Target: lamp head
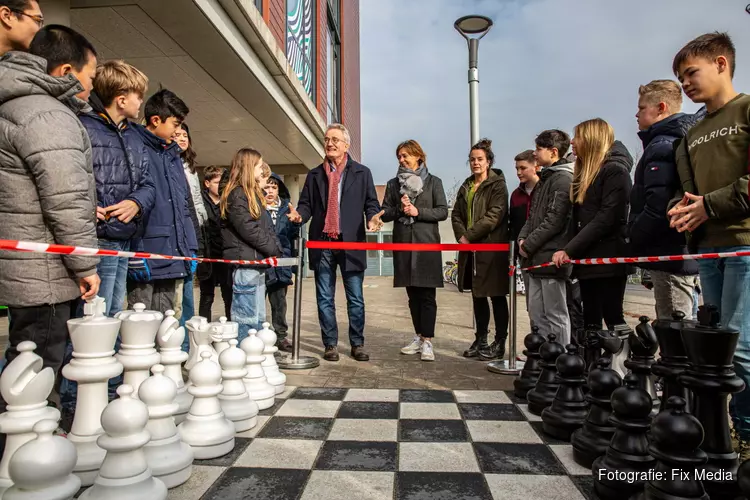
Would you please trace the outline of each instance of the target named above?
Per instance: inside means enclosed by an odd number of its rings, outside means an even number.
[[[481,38],[489,31],[493,24],[493,21],[489,18],[485,16],[475,15],[463,16],[454,22],[454,27],[462,36],[468,40],[470,38]]]

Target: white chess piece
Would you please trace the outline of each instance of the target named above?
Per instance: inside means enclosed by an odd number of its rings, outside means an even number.
[[[179,433],[183,441],[192,447],[196,459],[208,459],[220,457],[231,452],[235,445],[235,432],[234,423],[228,420],[223,413],[218,397],[223,388],[221,384],[221,369],[219,365],[210,359],[209,351],[202,351],[201,356],[201,361],[195,364],[190,371],[190,379],[192,383],[187,389],[194,397],[190,410],[185,421],[178,426]]]
[[[125,310],[118,313],[114,316],[122,321],[120,332],[122,341],[119,352],[115,355],[124,368],[123,383],[131,386],[134,391],[134,397],[137,397],[139,385],[149,377],[151,367],[160,362],[160,356],[155,347],[155,339],[164,316],[160,311],[148,311],[143,303],[137,303],[133,306],[133,310]]]
[[[269,322],[264,322],[262,330],[257,335],[263,342],[265,346],[263,353],[266,356],[262,364],[263,369],[269,384],[274,386],[276,395],[285,392],[286,375],[280,372],[278,365],[275,358],[275,353],[279,350],[276,346],[277,337],[275,333],[270,327]]]
[[[208,352],[212,361],[218,363],[218,354],[211,343],[221,341],[222,335],[221,330],[214,325],[210,325],[205,317],[195,316],[185,322],[189,333],[190,347],[189,359],[185,364],[185,369],[189,371],[199,362],[201,361],[203,352]]]
[[[263,353],[265,346],[262,340],[256,336],[256,331],[250,328],[249,335],[241,342],[240,346],[247,356],[246,361],[247,374],[243,380],[250,398],[256,402],[260,410],[264,410],[273,406],[275,401],[276,390],[274,386],[268,383],[261,363],[266,359]]]
[[[220,341],[214,343],[214,348],[219,355],[230,346],[229,341],[238,338],[238,323],[229,321],[225,316],[220,317],[218,322],[209,323],[210,326],[220,327],[222,337]]]
[[[222,410],[227,418],[234,423],[236,432],[243,432],[249,430],[257,425],[257,417],[259,410],[257,403],[249,397],[243,379],[247,373],[245,352],[237,347],[237,339],[230,339],[228,348],[219,355],[219,361],[222,369],[223,391],[218,397],[220,401]]]
[[[151,440],[144,448],[147,462],[153,476],[163,481],[168,488],[173,488],[186,482],[192,473],[193,451],[186,443],[182,442],[177,430],[173,416],[178,407],[175,399],[177,392],[176,384],[170,378],[165,376],[165,369],[163,365],[157,364],[152,369],[153,375],[141,384],[139,391],[139,399],[147,405],[149,416],[149,420],[146,429],[150,434]]]
[[[35,425],[41,421],[48,420],[59,421],[61,415],[58,410],[47,405],[47,399],[54,386],[55,374],[51,367],[43,368],[43,359],[34,353],[37,345],[30,341],[23,341],[17,345],[18,356],[4,368],[0,377],[0,390],[7,405],[7,411],[0,415],[0,432],[7,434],[4,453],[0,466],[0,498],[3,490],[14,484],[9,474],[9,464],[12,457],[21,446],[37,437],[34,430]]]
[[[14,486],[7,490],[1,498],[7,500],[72,500],[81,487],[81,481],[72,472],[77,460],[76,448],[69,440],[53,434],[57,428],[57,420],[42,420],[35,425],[33,429],[38,437],[30,441],[17,450],[10,462],[9,470]]]
[[[84,306],[84,318],[72,319],[68,321],[68,327],[73,347],[72,359],[61,371],[67,379],[78,382],[78,390],[75,415],[68,439],[76,445],[78,460],[73,472],[81,479],[82,486],[88,486],[92,484],[105,457],[106,452],[97,445],[97,438],[104,433],[101,424],[101,416],[108,403],[108,380],[123,373],[123,366],[114,356],[114,348],[121,322],[121,319],[105,317],[105,300],[98,296]]]
[[[174,311],[169,310],[165,312],[165,317],[160,326],[157,335],[157,342],[160,348],[161,363],[165,369],[163,374],[173,380],[177,387],[176,401],[178,408],[174,416],[175,424],[181,423],[186,416],[193,398],[187,391],[182,374],[182,365],[188,358],[188,353],[181,350],[185,335],[185,328],[179,326],[179,322],[174,316]]]
[[[151,436],[146,428],[149,417],[146,405],[134,397],[133,387],[123,383],[117,390],[119,398],[112,401],[102,413],[101,422],[106,433],[98,438],[98,444],[108,452],[92,487],[83,492],[78,500],[121,500],[130,499],[167,500],[167,488],[163,482],[153,477],[148,465],[143,448],[150,440]]]

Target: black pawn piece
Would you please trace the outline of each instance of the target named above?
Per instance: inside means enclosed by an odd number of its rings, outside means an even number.
[[[589,373],[596,368],[597,362],[601,357],[601,345],[597,327],[593,326],[586,329],[586,337],[584,343],[584,359],[586,363],[586,373]]]
[[[632,373],[638,377],[640,387],[648,392],[652,398],[653,408],[653,416],[659,411],[660,402],[657,396],[656,391],[654,377],[652,374],[652,366],[655,362],[655,354],[658,348],[658,343],[656,335],[652,327],[649,323],[650,319],[646,316],[641,316],[634,332],[632,330],[629,336],[630,354],[630,358],[624,362],[625,367]]]
[[[536,384],[534,388],[527,393],[528,407],[529,411],[536,415],[540,415],[545,408],[551,405],[559,386],[555,362],[559,356],[564,353],[564,349],[562,345],[555,341],[556,335],[550,334],[547,341],[540,347],[541,365],[542,369]]]
[[[624,380],[624,385],[613,392],[611,400],[613,414],[610,418],[616,429],[605,455],[598,458],[593,462],[592,471],[594,482],[594,491],[599,498],[605,500],[626,500],[643,490],[647,473],[655,464],[655,459],[649,454],[647,435],[650,423],[652,404],[650,395],[638,386],[638,379],[634,374],[628,374]]]
[[[552,404],[542,412],[543,428],[544,432],[558,439],[569,441],[572,433],[583,426],[588,408],[582,389],[586,382],[584,377],[585,361],[578,353],[578,347],[572,344],[566,345],[567,353],[559,356],[556,361],[556,367],[560,384]]]
[[[698,318],[699,323],[694,325],[684,324],[681,334],[690,365],[680,377],[678,381],[693,392],[693,413],[703,426],[705,435],[701,448],[707,455],[708,459],[704,467],[705,477],[703,484],[711,500],[733,499],[740,493],[736,480],[738,465],[738,456],[733,450],[730,434],[727,402],[729,395],[742,391],[745,387],[744,383],[734,372],[733,358],[739,337],[739,331],[725,329],[719,324],[720,316],[716,306],[704,305],[699,308]]]
[[[678,382],[678,378],[689,367],[688,360],[681,334],[685,321],[685,313],[676,310],[671,320],[658,319],[653,322],[653,326],[659,345],[659,351],[660,357],[651,368],[653,374],[663,379],[663,387],[660,410],[665,411],[667,400],[673,396],[682,397],[686,402],[686,412],[692,408],[692,396],[688,390]]]
[[[667,409],[653,419],[650,432],[651,440],[649,451],[657,460],[654,473],[646,484],[641,499],[648,500],[674,499],[679,500],[709,500],[700,479],[696,477],[695,470],[707,461],[707,455],[699,448],[704,436],[703,429],[698,419],[685,411],[686,401],[680,397],[674,396],[667,401]]]
[[[746,460],[748,461],[743,462],[738,469],[737,475],[737,479],[738,485],[742,493],[746,499],[750,499],[750,460]]]
[[[611,400],[612,393],[622,385],[622,379],[619,374],[610,368],[611,361],[606,358],[600,358],[597,362],[597,367],[589,372],[588,383],[590,390],[586,397],[590,407],[582,428],[575,431],[571,438],[574,460],[583,467],[591,468],[593,461],[597,458],[605,454],[616,429],[609,420],[612,412]]]
[[[528,392],[535,387],[541,371],[541,356],[539,351],[541,347],[546,341],[544,337],[539,332],[539,328],[535,325],[532,330],[524,339],[524,345],[526,349],[523,352],[526,357],[526,361],[520,374],[519,378],[514,380],[514,393],[517,397],[525,399]]]

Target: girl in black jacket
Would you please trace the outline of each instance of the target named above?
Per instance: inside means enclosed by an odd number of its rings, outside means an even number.
[[[280,255],[280,247],[270,217],[265,209],[263,186],[270,173],[270,169],[263,161],[260,153],[254,149],[243,148],[236,153],[232,162],[228,182],[221,193],[220,210],[222,222],[223,258],[233,260],[257,260]],[[233,295],[231,309],[231,319],[239,324],[238,342],[247,337],[249,329],[260,330],[265,317],[265,270],[259,267],[235,266],[233,273]]]
[[[633,160],[624,145],[615,139],[612,127],[602,119],[593,119],[581,123],[575,129],[575,136],[572,143],[577,156],[571,188],[571,201],[573,205],[571,228],[572,237],[564,249],[554,253],[553,262],[559,266],[571,259],[624,256],[626,252],[626,231],[629,199],[632,186],[630,172],[633,166]],[[586,329],[601,329],[602,319],[611,330],[616,325],[624,324],[623,305],[624,295],[629,268],[625,265],[575,265],[573,273],[580,281]]]

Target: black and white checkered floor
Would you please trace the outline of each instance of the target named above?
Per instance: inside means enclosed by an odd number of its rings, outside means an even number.
[[[252,499],[275,500],[350,500],[422,500],[515,500],[570,500],[587,498],[592,484],[591,472],[573,463],[571,445],[547,437],[542,433],[540,418],[528,413],[526,406],[507,391],[463,391],[288,388],[272,409],[262,411],[256,428],[238,436],[235,450],[223,458],[195,462],[193,475],[187,483],[170,491],[169,500],[233,500]]]

